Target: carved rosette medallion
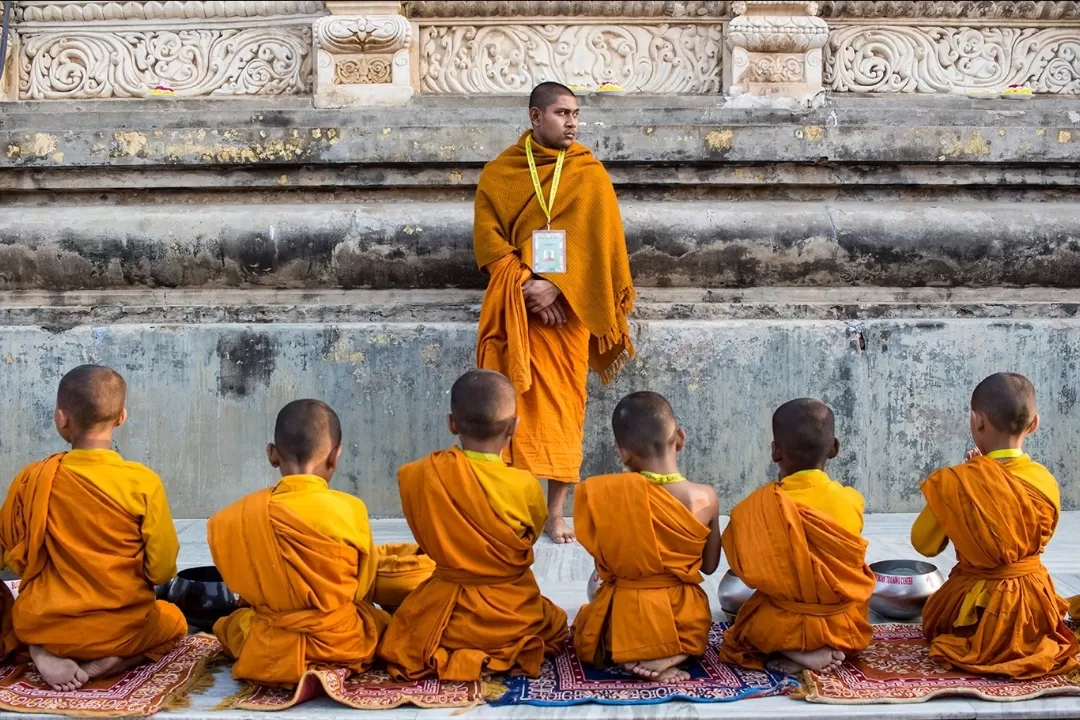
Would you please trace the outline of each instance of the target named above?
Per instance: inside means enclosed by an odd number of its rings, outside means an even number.
[[[336,107],[377,104],[403,104],[414,92],[411,76],[410,51],[414,37],[412,24],[402,15],[360,16],[345,16],[333,15],[318,19],[313,28],[313,41],[317,58],[315,78],[315,104],[319,107]]]

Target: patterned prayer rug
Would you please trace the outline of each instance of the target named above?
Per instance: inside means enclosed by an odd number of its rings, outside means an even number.
[[[78,690],[70,692],[54,691],[45,685],[30,662],[0,666],[0,710],[7,711],[78,716],[110,717],[114,716],[141,717],[152,715],[161,710],[185,707],[190,692],[207,688],[213,682],[208,666],[220,656],[221,646],[212,635],[194,635],[187,637],[157,662],[136,667],[118,676],[91,682]]]
[[[436,679],[428,679],[412,682],[395,682],[385,672],[373,671],[350,678],[348,670],[343,669],[309,670],[294,690],[249,684],[237,694],[225,700],[218,709],[238,709],[268,711],[284,710],[324,694],[342,705],[359,710],[386,710],[409,704],[422,708],[464,707],[481,704],[484,700],[483,683],[441,682]]]
[[[873,641],[869,648],[844,663],[839,671],[830,674],[804,673],[804,685],[792,695],[815,703],[838,704],[880,704],[917,703],[944,696],[964,696],[998,702],[1009,702],[1049,696],[1080,696],[1080,672],[1031,680],[1015,680],[999,677],[981,676],[946,669],[930,659],[921,625],[893,623],[874,626]]]
[[[508,691],[499,700],[491,701],[493,705],[567,706],[588,703],[631,705],[657,704],[675,700],[708,703],[723,702],[782,694],[798,686],[794,678],[770,672],[749,670],[719,662],[716,652],[727,624],[714,624],[710,633],[709,646],[705,656],[690,663],[686,668],[691,673],[691,680],[676,684],[662,684],[638,679],[620,669],[598,670],[581,661],[570,642],[563,653],[544,662],[538,679],[515,677],[507,678]]]

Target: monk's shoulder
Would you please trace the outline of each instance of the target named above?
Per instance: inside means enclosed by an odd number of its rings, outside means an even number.
[[[830,481],[834,483],[833,489],[836,494],[845,501],[856,508],[861,514],[864,510],[865,506],[865,499],[861,492],[854,487],[845,485],[835,481]]]

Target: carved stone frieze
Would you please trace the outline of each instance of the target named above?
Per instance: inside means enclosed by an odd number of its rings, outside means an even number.
[[[833,91],[860,92],[937,93],[978,89],[1002,89],[1011,84],[1024,84],[1037,93],[1080,94],[1080,28],[1053,29],[993,28],[889,27],[850,26],[833,30],[828,43],[825,80]]]
[[[663,94],[696,94],[721,92],[722,29],[720,24],[577,25],[563,24],[536,25],[496,24],[422,27],[420,41],[420,72],[422,92],[479,94],[527,92],[538,83],[551,79],[569,85],[596,86],[609,81],[627,90]]]
[[[828,25],[814,14],[818,11],[816,2],[785,2],[781,0],[734,2],[733,10],[736,14],[727,27],[727,58],[725,62],[729,90],[735,94],[749,93],[754,95],[802,98],[814,95],[822,90],[822,48],[828,40]]]
[[[290,16],[316,16],[325,13],[324,3],[317,0],[250,0],[234,2],[223,0],[133,0],[114,2],[102,0],[92,0],[85,2],[57,2],[53,0],[23,0],[15,4],[14,19],[16,23],[42,23],[65,22],[76,23],[110,21],[184,20],[188,21],[227,20]]]
[[[278,29],[151,30],[123,32],[87,31],[32,34],[22,37],[20,95],[26,100],[148,97],[159,84],[170,88],[179,96],[304,94],[311,89],[311,30],[303,26]]]
[[[333,15],[318,19],[313,26],[313,39],[316,57],[314,101],[317,107],[338,107],[380,104],[403,104],[414,94],[410,56],[414,38],[413,25],[401,15],[345,16]]]
[[[952,1],[932,0],[821,0],[819,16],[826,18],[910,19],[921,18],[963,20],[1053,20],[1080,19],[1080,2],[1047,0],[1027,1],[975,0]]]
[[[726,15],[729,3],[716,0],[413,0],[405,3],[405,14],[412,19],[429,19],[497,17],[567,17],[684,18],[720,18]]]

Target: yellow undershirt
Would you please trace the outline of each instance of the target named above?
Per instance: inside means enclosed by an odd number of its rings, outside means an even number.
[[[1031,460],[1030,456],[1017,448],[1006,448],[988,452],[986,457],[1000,462],[1013,474],[1045,496],[1060,512],[1060,489],[1055,478],[1044,466]],[[948,544],[947,536],[928,505],[924,505],[911,530],[911,543],[918,552],[927,557],[932,557],[941,553]],[[963,627],[978,623],[978,609],[986,607],[990,599],[985,580],[976,582],[965,597],[953,627]]]
[[[547,520],[547,506],[543,491],[537,479],[527,471],[507,466],[498,455],[466,450],[461,450],[469,461],[483,490],[496,514],[506,522],[520,538],[529,537],[534,542],[538,539]]]
[[[356,496],[328,488],[327,480],[315,475],[292,475],[283,477],[273,489],[270,502],[284,504],[315,530],[337,542],[356,549],[361,556],[357,573],[358,587],[355,602],[364,602],[375,580],[378,563],[377,555],[374,551],[368,512],[365,503]]]
[[[860,535],[863,528],[864,499],[860,492],[854,488],[841,485],[830,478],[826,472],[816,469],[796,472],[781,479],[780,486],[792,499],[822,513],[853,534]]]
[[[156,585],[166,582],[176,575],[179,544],[163,484],[157,474],[142,464],[124,460],[120,454],[108,449],[74,449],[64,455],[60,462],[63,467],[84,479],[106,495],[129,514],[140,521],[141,534],[145,549],[144,574],[149,583]]]

